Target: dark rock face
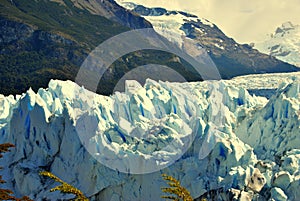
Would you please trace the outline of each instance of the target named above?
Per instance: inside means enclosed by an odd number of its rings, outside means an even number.
[[[139,5],[135,7],[132,11],[139,14],[139,15],[146,16],[160,16],[168,13],[168,11],[166,9],[162,8],[147,8],[141,5]]]
[[[14,94],[19,94],[25,91],[31,86],[35,91],[40,87],[47,86],[49,80],[53,78],[65,80],[74,78],[78,70],[78,68],[84,60],[88,53],[87,51],[83,49],[74,41],[57,34],[41,30],[36,27],[0,17],[0,55],[0,93],[5,95]]]
[[[25,40],[32,36],[34,29],[31,27],[22,23],[6,20],[5,18],[0,17],[0,44],[8,44],[14,41],[21,40]]]
[[[15,51],[19,51],[26,50],[28,51],[33,50],[37,50],[45,48],[48,46],[55,45],[72,46],[76,44],[73,40],[67,39],[60,35],[40,30],[33,26],[27,25],[27,24],[14,21],[1,17],[0,18],[0,37],[1,35],[0,44],[1,48],[0,52],[3,54],[8,54],[12,52],[5,48],[5,46],[9,46],[11,45],[17,47],[10,50]]]

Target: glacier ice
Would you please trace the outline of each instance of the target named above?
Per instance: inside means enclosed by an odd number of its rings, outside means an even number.
[[[260,77],[260,82],[264,84],[264,88],[274,88],[274,94],[269,99],[247,93],[249,89],[256,89],[255,76],[224,81],[209,81],[190,83],[173,83],[148,80],[143,87],[135,81],[127,81],[125,93],[117,92],[110,96],[97,95],[70,81],[51,80],[47,89],[39,89],[37,93],[30,90],[16,98],[0,96],[0,143],[11,142],[17,146],[0,161],[5,178],[9,182],[5,185],[19,195],[29,195],[35,200],[46,198],[53,200],[70,197],[57,193],[50,193],[49,189],[56,184],[39,176],[38,171],[48,170],[80,189],[92,200],[161,200],[161,187],[167,186],[161,177],[161,173],[169,174],[180,180],[194,198],[208,195],[210,191],[215,191],[228,198],[230,192],[235,192],[236,197],[261,197],[272,200],[287,198],[294,201],[299,195],[298,189],[300,184],[299,168],[300,160],[299,134],[300,126],[300,83],[296,72],[290,80],[290,74],[280,75],[286,84],[270,80],[279,75],[266,75]]]
[[[257,112],[242,123],[236,131],[237,136],[244,141],[245,141],[254,148],[256,153],[261,156],[262,159],[274,159],[275,155],[282,155],[286,151],[296,148],[299,148],[300,143],[299,132],[300,125],[299,116],[300,107],[299,102],[300,86],[299,82],[294,82],[294,83],[281,86],[273,97],[271,97],[269,101],[263,109]]]
[[[197,17],[198,16],[181,11],[174,11],[167,10],[163,8],[151,7],[153,6],[147,7],[141,6],[139,1],[135,2],[136,3],[120,0],[115,1],[125,8],[135,12],[139,13],[142,17],[151,22],[155,31],[166,38],[171,42],[183,48],[186,44],[188,37],[186,37],[190,34],[189,28],[185,26],[191,26],[189,25],[185,25],[185,22],[189,21],[200,22],[206,26],[214,27],[215,25],[206,19]],[[195,27],[195,25],[190,25],[194,28],[203,32],[199,27]],[[159,10],[161,12],[156,12]]]

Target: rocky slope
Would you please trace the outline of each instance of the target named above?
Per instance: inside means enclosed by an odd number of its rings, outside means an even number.
[[[151,24],[142,18],[124,9],[120,6],[113,0],[91,0],[87,1],[83,0],[71,0],[71,1],[77,8],[84,9],[88,10],[91,13],[97,15],[104,16],[109,19],[113,21],[118,22],[123,25],[132,28],[136,29],[137,28],[142,28],[151,27]],[[54,0],[55,2],[59,2],[60,4],[65,5],[64,1],[62,0]]]
[[[0,21],[1,25],[0,32],[0,45],[1,49],[0,62],[0,92],[7,95],[21,93],[31,86],[35,91],[40,87],[46,87],[51,78],[75,80],[79,67],[91,51],[105,40],[130,29],[153,27],[150,23],[143,18],[139,14],[153,22],[155,30],[173,42],[172,36],[176,41],[182,37],[176,33],[182,33],[185,37],[184,48],[192,57],[195,49],[197,54],[202,55],[217,66],[224,79],[243,74],[269,72],[281,72],[298,70],[292,66],[281,62],[269,56],[263,55],[246,45],[236,44],[233,39],[227,37],[214,25],[187,13],[157,9],[158,16],[151,16],[151,8],[148,15],[145,7],[139,7],[132,12],[118,5],[112,0],[103,1],[99,0],[86,1],[82,0],[25,1],[17,0],[0,0]],[[139,66],[149,64],[156,64],[168,66],[182,74],[189,81],[202,80],[201,76],[195,77],[187,63],[174,54],[160,51],[139,51],[124,56],[112,64],[111,68],[105,75],[98,88],[98,93],[111,94],[115,85],[126,73]],[[159,21],[154,20],[162,17],[167,18],[168,22],[162,20],[163,29],[159,28]]]
[[[57,1],[53,2],[47,1],[39,1],[1,0],[0,3],[0,64],[0,91],[4,94],[16,94],[28,89],[30,85],[35,90],[42,86],[46,87],[51,78],[74,80],[78,70],[83,61],[93,48],[105,40],[117,34],[133,28],[141,28],[152,27],[149,23],[142,18],[127,11],[113,2],[105,1],[98,1],[97,8],[103,10],[103,13],[93,14],[83,8],[75,7],[80,2],[63,1]],[[116,20],[118,15],[120,20]],[[110,19],[105,18],[109,15]],[[113,12],[116,15],[112,16]]]
[[[172,42],[183,48],[188,48],[189,41],[193,40],[196,46],[192,51],[206,51],[219,70],[223,78],[230,78],[239,75],[258,73],[277,72],[287,72],[300,70],[295,67],[262,53],[258,52],[257,50],[246,44],[239,44],[234,41],[234,39],[228,37],[214,24],[203,18],[181,11],[172,11],[162,8],[150,8],[128,1],[118,0],[119,4],[132,11],[142,16],[146,19],[151,22],[155,30]]]

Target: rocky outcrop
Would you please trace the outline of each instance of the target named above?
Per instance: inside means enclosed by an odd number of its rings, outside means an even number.
[[[64,46],[76,46],[76,41],[68,39],[58,34],[53,33],[44,31],[37,28],[37,27],[16,21],[13,21],[3,17],[0,17],[0,46],[2,47],[0,51],[3,54],[8,54],[12,53],[16,51],[22,51],[26,50],[29,51],[47,48],[49,46],[59,45]],[[9,46],[16,47],[11,49],[5,47]]]
[[[36,90],[41,86],[45,86],[53,76],[61,79],[72,79],[74,78],[79,67],[84,60],[88,52],[75,41],[58,34],[42,30],[35,26],[29,24],[11,20],[0,16],[0,52],[1,56],[0,81],[0,86],[1,93],[8,95],[11,94],[21,93],[21,91],[31,86]]]

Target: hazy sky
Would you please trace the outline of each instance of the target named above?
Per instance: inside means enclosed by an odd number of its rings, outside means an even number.
[[[284,22],[289,21],[295,24],[300,24],[300,0],[129,0],[137,3],[141,2],[145,5],[162,6],[171,9],[179,9],[191,12],[196,14],[200,17],[204,17],[214,23],[230,37],[232,37],[240,43],[258,41],[268,34],[272,33],[279,26]]]

